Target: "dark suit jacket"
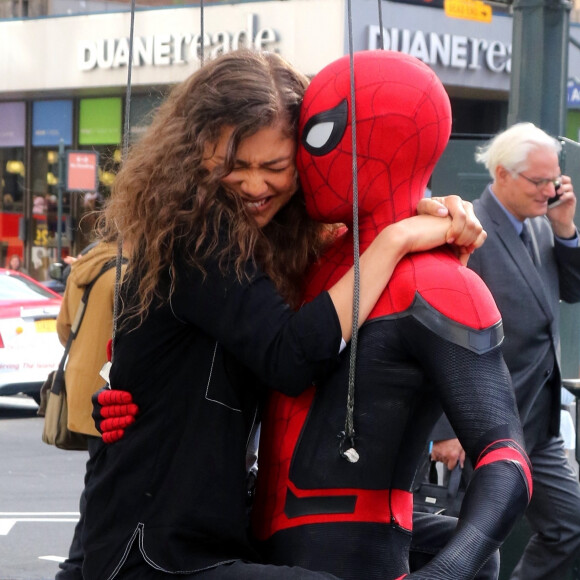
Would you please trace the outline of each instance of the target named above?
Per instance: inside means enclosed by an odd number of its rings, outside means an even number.
[[[502,315],[505,338],[501,348],[512,379],[528,449],[544,434],[549,420],[549,432],[556,435],[559,431],[561,378],[559,363],[559,299],[569,302],[580,302],[580,248],[570,248],[555,241],[550,224],[546,216],[530,219],[536,261],[535,265],[505,212],[492,195],[488,187],[474,203],[475,212],[488,234],[486,242],[470,258],[468,266],[480,275],[490,289]],[[454,437],[444,417],[435,429],[432,439],[437,440]]]

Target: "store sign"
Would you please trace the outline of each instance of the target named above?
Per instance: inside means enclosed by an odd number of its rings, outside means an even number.
[[[52,100],[48,101],[34,101],[33,106],[32,129],[32,146],[57,146],[62,141],[65,146],[70,146],[72,143],[73,127],[73,104],[72,100]]]
[[[454,18],[471,20],[489,23],[492,21],[492,7],[479,0],[444,0],[444,9],[446,16]]]
[[[117,97],[110,98],[93,98],[81,99],[79,110],[79,145],[101,145],[120,144],[122,135],[122,105],[121,98]]]
[[[437,65],[447,68],[471,70],[475,71],[484,68],[494,73],[504,73],[509,75],[511,71],[511,45],[497,40],[490,40],[446,33],[442,34],[432,32],[428,33],[418,30],[392,28],[383,30],[384,48],[409,54],[432,66]],[[372,50],[380,47],[380,31],[379,26],[373,25],[368,27],[368,48]]]
[[[67,184],[66,189],[69,191],[74,191],[93,192],[98,190],[98,178],[99,156],[97,152],[83,151],[67,151]]]
[[[567,108],[580,109],[580,81],[577,79],[569,79],[567,85]]]
[[[24,147],[26,138],[26,102],[8,102],[6,103],[0,103],[0,147]]]
[[[161,34],[134,38],[133,55],[133,67],[180,65],[201,59],[201,35],[196,33],[187,34]],[[236,32],[220,31],[204,34],[203,38],[204,54],[206,58],[213,58],[220,54],[235,50],[243,46],[260,50],[274,50],[273,45],[279,40],[276,31],[271,28],[257,29],[257,15],[248,14],[245,28]],[[112,69],[129,66],[129,38],[123,37],[80,42],[78,49],[78,66],[81,71],[90,71],[96,69]]]

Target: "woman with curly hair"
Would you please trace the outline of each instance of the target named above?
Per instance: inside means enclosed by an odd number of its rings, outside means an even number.
[[[106,237],[122,236],[130,261],[121,289],[122,309],[115,341],[110,385],[129,391],[140,410],[140,419],[126,429],[123,439],[98,451],[86,490],[85,557],[83,572],[85,580],[187,578],[330,578],[328,574],[262,564],[253,549],[247,527],[248,494],[246,457],[259,419],[260,396],[270,387],[294,396],[325,376],[335,365],[342,345],[352,337],[353,271],[307,305],[300,305],[301,283],[306,270],[333,235],[334,228],[314,222],[306,212],[295,168],[297,120],[307,80],[276,54],[237,51],[214,59],[173,90],[142,140],[134,146],[117,177],[101,226]],[[422,210],[436,215],[419,215],[386,228],[360,258],[360,323],[366,318],[388,281],[399,259],[406,253],[428,249],[452,240],[471,249],[486,236],[457,198],[450,202],[457,219],[434,217],[447,212],[436,200],[426,201]]]

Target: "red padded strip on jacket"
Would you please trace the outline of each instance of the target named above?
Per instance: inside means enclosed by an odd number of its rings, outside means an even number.
[[[277,530],[310,524],[316,524],[332,522],[361,522],[394,523],[405,530],[412,531],[413,495],[409,492],[397,489],[389,490],[371,490],[347,488],[343,489],[335,489],[303,490],[296,488],[292,482],[288,482],[288,487],[295,496],[300,498],[313,497],[356,496],[355,510],[351,513],[336,513],[307,515],[289,519],[284,513],[280,513],[273,517],[272,529]]]
[[[520,464],[525,474],[528,487],[528,494],[531,498],[533,488],[532,479],[532,475],[530,467],[526,458],[518,449],[505,446],[487,453],[484,457],[480,456],[475,467],[477,469],[483,466],[499,461],[513,461]],[[493,445],[500,442],[499,440],[490,445]],[[512,442],[517,445],[516,443],[511,440],[505,440]],[[485,452],[485,449],[482,453],[482,456]]]

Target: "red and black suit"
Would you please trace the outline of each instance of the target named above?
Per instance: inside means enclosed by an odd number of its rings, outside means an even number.
[[[261,435],[257,496],[253,515],[255,532],[271,562],[328,571],[344,579],[426,578],[447,580],[473,577],[506,536],[516,519],[523,513],[531,495],[531,476],[509,377],[499,347],[503,336],[500,315],[487,288],[477,275],[463,266],[448,248],[406,256],[399,264],[374,310],[359,332],[354,397],[354,444],[359,460],[351,463],[341,455],[341,434],[345,428],[349,374],[348,349],[339,368],[329,379],[294,398],[274,392],[268,403]],[[434,165],[447,142],[450,129],[450,106],[441,83],[426,65],[407,55],[386,51],[369,51],[354,54],[359,231],[361,253],[385,226],[414,214]],[[345,57],[331,64],[315,77],[306,93],[301,120],[298,164],[309,213],[321,221],[352,223],[353,193],[351,99],[349,58]],[[412,529],[412,484],[431,428],[443,407],[475,468],[456,531],[444,549],[425,567],[409,575],[408,560]],[[307,301],[337,281],[353,263],[353,241],[349,232],[337,240],[310,273],[306,294]]]

